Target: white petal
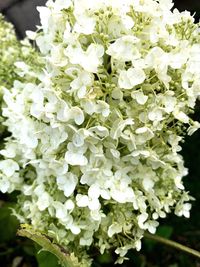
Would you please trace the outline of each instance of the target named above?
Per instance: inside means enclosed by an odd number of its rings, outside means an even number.
[[[108,236],[111,237],[115,234],[118,233],[122,232],[122,225],[121,225],[118,223],[113,223],[113,224],[109,226],[108,231]]]
[[[77,107],[73,107],[70,111],[71,116],[74,118],[75,122],[77,125],[81,125],[84,121],[84,115],[83,111],[79,108]]]
[[[10,186],[10,182],[7,180],[0,180],[0,190],[3,194],[4,193],[8,192]]]
[[[67,151],[65,154],[65,159],[67,163],[73,166],[80,165],[78,166],[82,166],[87,165],[88,161],[86,157],[83,155],[78,153],[70,152],[72,151]]]
[[[120,88],[125,89],[131,89],[135,86],[139,84],[143,83],[144,79],[145,81],[146,76],[143,70],[138,68],[129,68],[127,71],[123,70],[120,72],[119,77],[118,83]]]
[[[75,225],[72,225],[70,228],[71,232],[75,235],[78,235],[81,231],[79,227]]]
[[[141,105],[144,105],[146,102],[148,98],[148,96],[144,95],[143,92],[135,92],[131,94],[132,98],[136,99],[137,103]]]
[[[11,177],[15,172],[16,171],[20,170],[19,169],[19,165],[14,161],[10,159],[5,160],[1,161],[0,162],[0,169],[6,176]]]
[[[73,201],[70,199],[69,199],[65,202],[64,206],[65,206],[67,210],[73,210],[75,206]]]
[[[58,176],[57,179],[58,188],[63,191],[64,191],[64,195],[67,197],[68,197],[72,194],[73,194],[74,191],[76,187],[78,181],[77,177],[73,174],[69,172],[70,173],[66,173],[68,174],[62,176]]]
[[[100,203],[98,199],[93,199],[89,201],[88,206],[90,210],[98,210],[100,207]]]
[[[92,184],[94,185],[91,185],[88,191],[88,196],[93,199],[95,198],[99,198],[100,194],[100,189],[98,185],[96,184]]]
[[[77,194],[76,198],[76,202],[78,207],[87,207],[89,202],[88,196],[86,195]]]
[[[143,213],[137,216],[138,224],[141,229],[146,229],[144,226],[144,222],[147,220],[148,216],[148,214],[147,213]]]
[[[154,183],[150,178],[146,177],[146,179],[145,177],[142,183],[144,187],[144,189],[148,191],[149,190],[153,188],[154,184]]]
[[[50,204],[50,197],[48,193],[47,192],[43,192],[41,196],[39,198],[37,202],[38,207],[40,211],[44,211]]]

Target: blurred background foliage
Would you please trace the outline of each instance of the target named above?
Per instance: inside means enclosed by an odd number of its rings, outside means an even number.
[[[182,152],[185,159],[185,164],[189,169],[189,175],[184,178],[185,187],[196,200],[194,201],[190,219],[179,218],[173,215],[168,216],[168,218],[160,221],[160,226],[157,232],[158,235],[171,239],[200,251],[200,218],[199,214],[200,200],[200,131],[190,137],[186,137]],[[17,192],[10,195],[6,195],[0,194],[0,267],[59,267],[57,260],[54,256],[47,252],[43,251],[30,241],[16,236],[16,231],[19,226],[17,220],[11,214],[11,208],[13,207],[17,197]],[[130,260],[119,266],[124,267],[200,267],[200,261],[192,256],[186,254],[182,252],[144,238],[141,252],[130,251],[128,256]],[[39,19],[34,6],[45,4],[46,0],[0,0],[0,10],[6,17],[10,21],[14,24],[18,37],[23,38],[26,30],[35,29],[35,25],[39,23]],[[196,21],[199,21],[200,15],[200,0],[175,0],[175,7],[182,11],[186,9],[192,12],[195,16]],[[111,250],[110,254],[100,255],[95,253],[93,267],[110,267],[114,265],[115,257]],[[194,116],[196,120],[200,121],[200,103],[197,103]]]

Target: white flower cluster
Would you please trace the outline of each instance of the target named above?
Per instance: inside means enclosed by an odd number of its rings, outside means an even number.
[[[36,61],[38,66],[41,66],[42,59],[36,55],[38,54],[27,39],[26,39],[21,42],[17,40],[14,28],[11,24],[5,21],[4,17],[0,13],[0,124],[1,122],[0,129],[0,137],[8,134],[5,131],[5,127],[2,123],[3,119],[2,114],[2,100],[4,88],[11,88],[14,80],[18,79],[19,81],[21,78],[20,71],[15,68],[23,61],[23,66],[34,65],[34,74],[38,68],[35,67]],[[27,77],[26,80],[27,82]]]
[[[3,114],[6,119],[5,123],[11,134],[0,153],[5,158],[0,163],[0,191],[5,192],[20,191],[18,217],[23,222],[31,222],[34,228],[44,231],[56,238],[61,245],[66,246],[83,260],[89,246],[95,246],[102,252],[113,247],[119,256],[118,262],[122,262],[129,248],[140,249],[144,231],[155,233],[159,218],[163,218],[173,210],[176,215],[188,217],[191,206],[188,202],[191,198],[184,189],[182,179],[187,173],[180,153],[180,144],[187,129],[189,135],[199,128],[199,123],[192,120],[188,115],[193,111],[196,100],[200,93],[200,30],[188,12],[170,11],[173,5],[170,0],[54,0],[49,0],[45,7],[39,7],[41,23],[37,33],[28,32],[29,39],[34,39],[46,64],[38,73],[22,62],[17,63],[18,71],[23,79],[14,82],[12,90],[4,90],[4,102]]]
[[[19,50],[18,44],[12,25],[4,21],[4,17],[0,14],[0,64],[0,124],[0,138],[1,138],[4,132],[5,128],[2,124],[3,121],[1,109],[2,101],[2,84],[6,85],[7,86],[11,86],[13,81],[16,77],[14,70],[13,65],[18,54]]]
[[[13,66],[16,59],[19,55],[20,47],[15,34],[13,26],[9,23],[5,21],[3,16],[0,13],[0,41],[1,39],[0,46],[0,86],[2,86],[2,84],[11,86],[13,81],[16,77],[14,70],[14,66]]]

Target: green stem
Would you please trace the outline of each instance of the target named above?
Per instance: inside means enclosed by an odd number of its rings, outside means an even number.
[[[170,240],[167,239],[159,236],[147,233],[145,233],[144,236],[145,237],[152,240],[159,242],[172,247],[188,253],[196,257],[200,258],[200,252],[183,245],[177,242]]]

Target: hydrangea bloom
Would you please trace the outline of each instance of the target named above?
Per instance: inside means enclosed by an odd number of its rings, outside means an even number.
[[[5,124],[12,134],[1,153],[5,158],[0,164],[1,177],[0,190],[9,192],[20,189],[19,208],[16,213],[21,222],[29,222],[37,229],[44,231],[55,238],[59,243],[75,253],[80,259],[82,266],[89,266],[91,261],[85,261],[89,246],[97,247],[101,253],[113,247],[119,256],[118,262],[122,262],[128,250],[132,248],[140,250],[144,231],[155,233],[159,218],[164,218],[169,213],[174,211],[176,215],[188,217],[191,206],[188,202],[191,198],[184,189],[182,179],[187,173],[180,151],[184,133],[192,134],[199,127],[199,123],[192,120],[189,115],[193,110],[200,91],[200,35],[198,26],[188,12],[170,11],[173,5],[171,1],[139,0],[48,0],[46,7],[39,7],[41,22],[37,34],[28,32],[29,37],[35,41],[45,61],[45,67],[40,71],[30,71],[29,65],[17,64],[18,70],[24,78],[15,82],[11,91],[5,89],[3,114],[6,118]]]
[[[0,108],[2,104],[2,85],[11,86],[13,81],[16,77],[14,70],[14,65],[13,67],[16,57],[18,56],[19,48],[12,25],[4,21],[4,17],[0,15],[0,41],[1,39],[0,46]],[[2,135],[5,129],[5,127],[1,124],[0,127],[0,136]],[[1,112],[1,107],[0,110],[0,124],[3,120]]]
[[[42,58],[37,58],[37,53],[32,47],[27,39],[21,42],[18,41],[12,24],[5,21],[3,16],[0,13],[0,41],[1,39],[0,46],[0,122],[2,123],[3,120],[1,108],[2,104],[2,100],[3,92],[5,87],[8,89],[12,87],[14,80],[18,79],[19,80],[23,80],[22,73],[27,68],[31,68],[30,64],[31,65],[36,65],[40,66]],[[5,126],[1,124],[0,127],[0,135],[5,134]],[[38,68],[34,66],[34,72]],[[18,67],[18,70],[15,68]]]
[[[17,78],[16,73],[15,75],[14,63],[19,56],[20,52],[20,46],[18,41],[17,41],[15,33],[12,25],[4,20],[3,16],[1,14],[0,16],[0,41],[1,39],[0,48],[0,85],[8,86],[12,86],[13,80]]]

